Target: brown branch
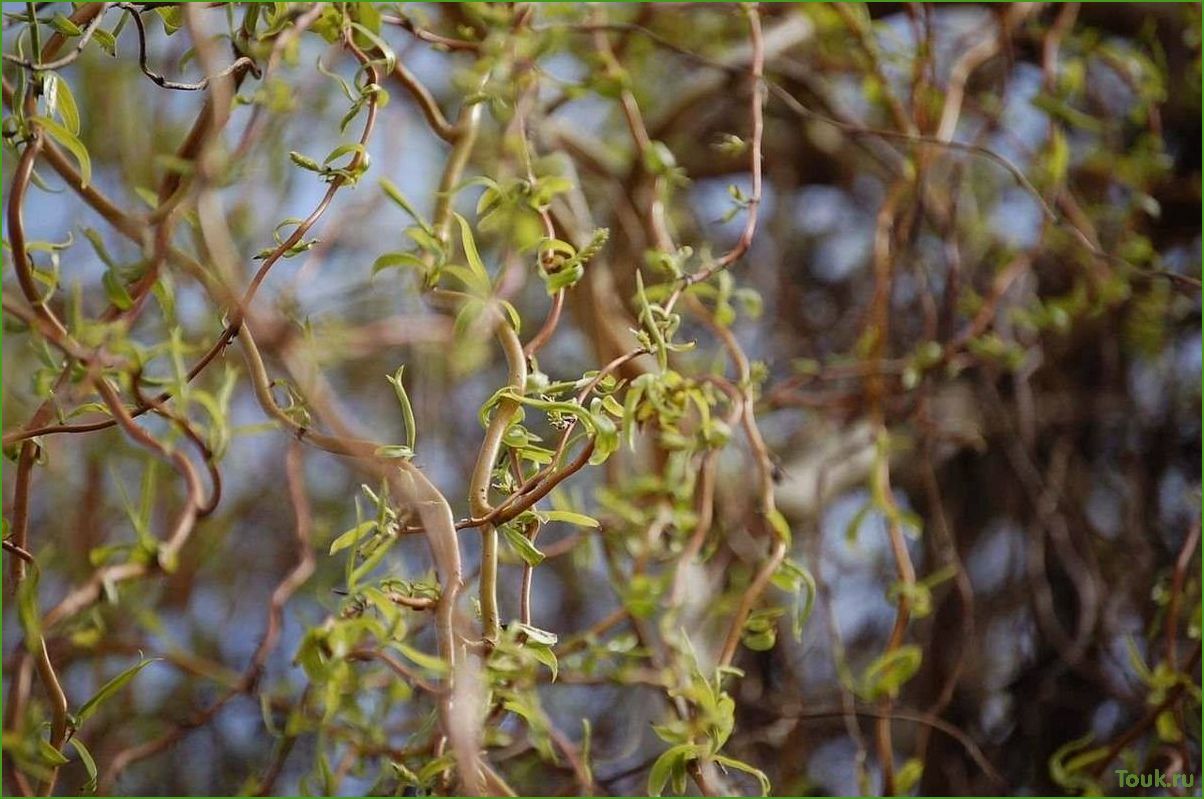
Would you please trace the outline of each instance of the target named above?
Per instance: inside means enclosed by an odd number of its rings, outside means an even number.
[[[765,50],[759,13],[755,3],[742,6],[748,18],[752,55],[750,76],[752,85],[750,108],[751,128],[750,159],[750,172],[752,176],[751,194],[747,202],[747,215],[744,227],[736,244],[710,266],[687,276],[665,305],[667,311],[671,310],[683,291],[690,286],[706,281],[715,274],[729,267],[745,255],[752,243],[757,227],[760,204],[762,200],[763,166],[763,108],[765,100],[765,88],[763,82]]]
[[[445,117],[436,100],[424,84],[398,60],[395,65],[393,75],[409,93],[418,106],[432,131],[441,139],[448,143],[454,143],[460,135],[461,129],[451,124]]]
[[[1180,611],[1187,575],[1193,564],[1195,553],[1201,539],[1201,523],[1197,519],[1191,526],[1177,557],[1173,571],[1165,622],[1165,660],[1172,670],[1178,670],[1177,643],[1179,635],[1178,628]]]

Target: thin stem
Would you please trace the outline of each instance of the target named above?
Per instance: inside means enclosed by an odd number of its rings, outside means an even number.
[[[500,452],[503,437],[520,406],[515,399],[503,399],[498,404],[486,430],[470,480],[469,491],[470,511],[474,516],[485,517],[495,510],[489,501],[489,490],[492,483],[492,473]],[[498,535],[494,524],[486,523],[481,526],[482,546],[482,562],[479,588],[483,622],[483,637],[489,641],[495,640],[500,632],[500,621],[497,602],[497,559]],[[508,384],[514,392],[521,394],[525,392],[527,373],[526,357],[517,334],[501,312],[494,311],[497,334],[507,360],[509,372]]]

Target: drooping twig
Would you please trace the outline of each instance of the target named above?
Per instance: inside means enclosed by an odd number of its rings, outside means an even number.
[[[258,68],[252,59],[246,56],[240,56],[226,68],[197,82],[187,83],[170,80],[150,69],[147,62],[146,29],[140,15],[140,10],[134,3],[118,3],[117,7],[129,12],[135,24],[139,42],[139,66],[144,75],[157,85],[166,89],[182,91],[203,91],[208,87],[211,81],[233,75],[241,71],[250,71],[258,74]]]

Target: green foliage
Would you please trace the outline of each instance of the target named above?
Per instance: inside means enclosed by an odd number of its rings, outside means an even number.
[[[896,698],[904,684],[916,674],[922,662],[923,652],[918,646],[909,644],[885,652],[866,667],[860,681],[858,693],[868,701],[885,697]]]

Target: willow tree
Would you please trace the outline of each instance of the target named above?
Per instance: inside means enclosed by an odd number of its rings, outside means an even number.
[[[1197,774],[1200,758],[1199,399],[1199,6],[690,4],[87,3],[4,6],[4,774],[11,795],[75,792],[184,794],[1037,793],[1127,789],[1115,772]]]

